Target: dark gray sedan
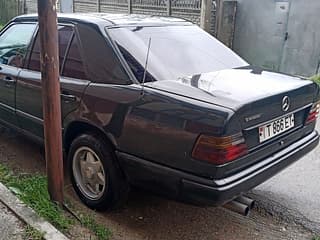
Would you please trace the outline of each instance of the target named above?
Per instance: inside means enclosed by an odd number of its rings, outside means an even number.
[[[311,81],[253,67],[213,37],[191,23],[181,19],[135,15],[97,14],[76,15],[59,15],[58,27],[59,37],[59,52],[64,150],[66,154],[72,183],[81,200],[90,207],[101,210],[114,208],[124,202],[131,186],[137,186],[176,199],[196,204],[219,206],[233,200],[271,177],[316,147],[320,138],[314,129],[319,110],[319,88]],[[0,33],[0,119],[2,123],[14,128],[38,142],[43,142],[43,125],[41,93],[40,52],[37,15],[15,17]]]

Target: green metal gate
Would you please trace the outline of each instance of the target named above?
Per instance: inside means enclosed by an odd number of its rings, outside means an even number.
[[[6,23],[11,19],[16,16],[21,14],[25,12],[24,11],[25,0],[0,0],[0,24],[2,25]]]

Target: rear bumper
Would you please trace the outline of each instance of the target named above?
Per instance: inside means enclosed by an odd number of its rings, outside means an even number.
[[[314,132],[291,145],[283,150],[244,170],[225,179],[213,180],[216,184],[205,184],[196,182],[191,179],[182,179],[182,194],[186,199],[197,202],[208,203],[212,202],[213,205],[221,205],[246,192],[267,180],[299,159],[316,147],[319,142],[319,136],[317,132]]]
[[[319,134],[315,131],[284,149],[261,161],[232,175],[222,179],[207,179],[147,161],[119,152],[117,154],[123,168],[131,182],[135,185],[155,191],[178,199],[196,204],[215,206],[219,206],[246,192],[267,180],[288,166],[293,163],[316,147],[319,142]]]

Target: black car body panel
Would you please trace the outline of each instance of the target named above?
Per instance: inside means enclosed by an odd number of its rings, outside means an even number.
[[[22,70],[19,75],[19,79],[16,85],[16,113],[20,128],[26,131],[28,131],[36,137],[43,139],[44,137],[43,133],[42,106],[41,83],[41,77],[40,73],[32,71],[26,70]],[[62,110],[62,120],[71,112],[75,111],[79,107],[82,96],[85,90],[89,83],[89,81],[83,80],[77,80],[65,78],[62,77],[60,80],[61,88],[61,94]]]
[[[119,152],[117,154],[129,178],[135,185],[156,193],[164,195],[168,197],[199,205],[220,206],[233,199],[247,192],[251,189],[265,181],[293,163],[317,146],[319,142],[319,137],[317,133],[313,132],[305,137],[279,152],[271,155],[260,162],[234,174],[224,178],[205,178],[193,175],[179,170],[164,166],[141,159],[134,156]],[[142,172],[145,174],[140,174]]]
[[[121,168],[130,183],[180,200],[211,205],[221,205],[246,192],[288,166],[313,148],[318,144],[319,137],[315,130],[315,122],[306,123],[310,112],[319,98],[319,89],[316,84],[308,80],[256,68],[250,66],[228,48],[226,57],[234,57],[230,68],[228,62],[220,64],[217,71],[201,71],[174,79],[155,80],[154,68],[146,71],[141,63],[146,46],[134,46],[140,55],[136,60],[131,49],[123,49],[133,41],[128,39],[119,40],[113,35],[118,29],[125,28],[122,34],[133,34],[146,31],[149,26],[154,34],[155,29],[174,27],[191,29],[202,34],[204,39],[210,41],[211,37],[188,22],[180,19],[161,17],[148,17],[140,15],[94,14],[77,14],[59,16],[59,27],[71,29],[64,53],[61,53],[60,74],[64,147],[66,154],[74,138],[84,132],[99,132],[115,151]],[[26,50],[23,66],[10,66],[6,63],[0,61],[0,120],[41,141],[43,140],[43,128],[41,94],[41,79],[40,72],[31,68],[37,36],[36,29]],[[193,158],[193,151],[202,135],[222,139],[237,134],[242,135],[247,148],[246,154],[224,164],[216,164]],[[293,128],[263,142],[259,141],[259,127],[279,118],[294,113],[295,123]],[[13,24],[37,23],[37,15],[16,17],[0,34],[0,44],[2,33]],[[287,96],[290,100],[289,109],[283,110],[283,100]],[[226,48],[216,40],[212,41],[222,53]],[[147,76],[144,80],[138,77],[145,74]]]
[[[275,95],[283,95],[290,91],[293,93],[288,97],[293,98],[291,109],[299,108],[314,101],[317,96],[315,95],[317,86],[312,84],[312,82],[307,80],[301,82],[301,78],[286,75],[263,70],[258,74],[253,71],[254,67],[244,69],[233,69],[223,70],[215,72],[198,74],[190,77],[184,77],[176,81],[158,81],[146,84],[147,86],[170,92],[191,98],[194,96],[194,98],[205,102],[213,103],[220,106],[226,107],[234,111],[241,111],[241,113],[248,109],[252,111],[252,108],[259,110],[256,105],[264,106],[256,102],[262,99],[265,104],[271,104],[275,106],[269,112],[263,114],[268,116],[263,119],[268,120],[270,114],[274,114],[271,118],[284,113],[281,111],[281,101],[279,102]],[[248,128],[248,125],[243,126]]]

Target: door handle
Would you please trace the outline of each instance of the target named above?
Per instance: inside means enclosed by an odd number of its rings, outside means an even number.
[[[285,34],[285,40],[286,42],[289,38],[289,33],[287,31]]]
[[[4,77],[2,80],[6,83],[4,84],[8,87],[12,86],[15,82],[15,80],[8,76]]]
[[[65,102],[72,102],[76,101],[76,96],[68,94],[69,93],[63,92],[62,91],[61,96],[62,100]]]

